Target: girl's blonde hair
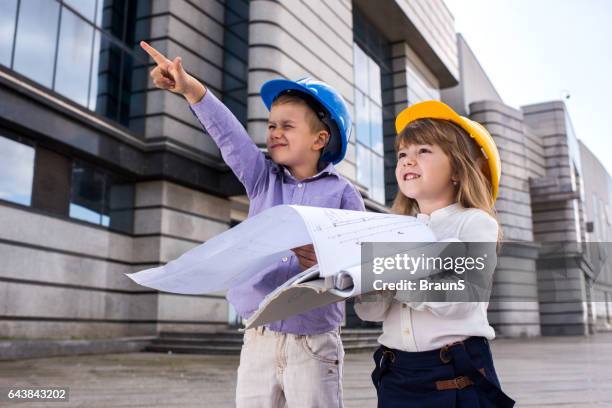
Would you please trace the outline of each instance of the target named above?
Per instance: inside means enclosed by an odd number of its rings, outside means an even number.
[[[459,126],[449,121],[436,119],[419,119],[410,123],[396,136],[395,147],[396,152],[405,147],[424,144],[435,145],[439,146],[449,159],[453,174],[458,178],[456,189],[455,200],[465,208],[478,208],[492,216],[498,222],[498,244],[500,243],[503,235],[498,217],[493,205],[492,190],[489,167],[487,161],[476,142]],[[397,214],[414,216],[420,211],[416,200],[405,196],[399,189],[392,206],[392,211]]]

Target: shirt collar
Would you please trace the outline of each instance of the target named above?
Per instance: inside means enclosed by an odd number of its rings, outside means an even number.
[[[416,216],[417,220],[425,222],[430,222],[437,221],[441,219],[445,218],[459,211],[463,207],[458,203],[454,203],[450,205],[439,209],[434,211],[429,215],[422,213],[418,213]]]
[[[315,175],[307,178],[304,180],[311,180],[319,178],[326,175],[333,175],[338,177],[339,175],[336,169],[333,164],[329,163],[326,167]],[[277,173],[283,172],[283,174],[291,179],[296,180],[295,178],[285,166],[273,162],[272,172]]]

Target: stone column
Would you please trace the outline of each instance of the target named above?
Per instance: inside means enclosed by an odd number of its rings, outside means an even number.
[[[540,150],[534,142],[524,125],[522,113],[500,102],[484,101],[470,104],[470,117],[482,124],[490,131],[497,145],[502,160],[502,173],[498,198],[495,206],[504,236],[504,241],[498,260],[489,312],[489,321],[501,336],[536,336],[540,334],[540,326],[536,267],[537,249],[533,244],[533,234],[529,178],[536,174],[542,174]]]
[[[166,263],[229,228],[230,220],[230,201],[203,193],[166,181],[151,181],[137,184],[134,230],[134,257],[138,264],[134,269],[142,269]],[[228,304],[223,293],[199,295],[178,295],[160,292],[157,296],[157,331],[213,332],[227,327],[228,319]]]

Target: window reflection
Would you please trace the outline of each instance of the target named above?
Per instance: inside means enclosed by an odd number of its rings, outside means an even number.
[[[243,0],[228,0],[224,2],[224,25],[223,44],[224,48],[223,59],[223,64],[224,68],[222,82],[223,102],[229,108],[242,124],[246,126],[247,118],[247,109],[248,89],[247,85],[248,77],[248,57],[249,7],[249,3]]]
[[[69,212],[70,217],[97,224],[101,224],[103,214],[104,192],[105,187],[103,175],[92,168],[81,163],[75,163],[73,166],[71,186],[70,211]]]
[[[381,71],[379,66],[373,59],[368,57],[368,81],[369,87],[368,92],[370,96],[377,105],[382,105],[381,79]]]
[[[0,163],[0,199],[30,206],[31,201],[34,167],[34,161],[35,151],[33,147],[26,145],[4,137],[0,136]]]
[[[101,36],[99,46],[100,50],[97,71],[96,89],[92,89],[91,93],[96,95],[95,108],[96,112],[108,117],[116,120],[118,112],[120,96],[119,83],[120,79],[122,50],[118,45],[111,41],[105,36]]]
[[[376,201],[383,203],[385,202],[384,175],[384,165],[382,156],[375,155],[371,155],[372,161],[372,198]]]
[[[356,146],[357,166],[357,178],[358,182],[365,186],[369,191],[372,187],[371,166],[370,167],[371,156],[372,156],[369,150],[362,145],[358,143]]]
[[[357,142],[361,143],[367,146],[370,146],[370,124],[369,111],[370,103],[368,98],[361,92],[356,90],[355,93],[355,100],[356,122],[356,136]]]
[[[63,0],[63,3],[73,8],[75,11],[88,20],[92,22],[94,21],[96,10],[96,0]],[[104,0],[99,0],[99,4],[102,5],[104,2]]]
[[[2,0],[0,3],[0,64],[11,66],[11,59],[15,26],[17,7],[17,0]]]
[[[147,1],[119,0],[0,0],[0,62],[31,79],[106,117],[119,122],[137,132],[142,132],[142,120],[131,120],[135,116],[143,116],[145,99],[135,91],[145,89],[148,71],[143,74],[134,71],[146,69],[147,62],[142,52],[142,58],[137,58],[133,48],[140,38],[148,37],[150,20],[146,19],[137,20],[135,16],[150,13],[151,3]],[[17,26],[17,36],[13,35]]]
[[[132,229],[133,221],[133,202],[134,192],[133,185],[117,176],[99,170],[88,164],[76,161],[73,166],[71,188],[71,192],[69,213],[70,217],[129,233]]]
[[[89,98],[87,106],[90,110],[96,111],[98,94],[99,74],[100,60],[101,38],[101,34],[97,29],[94,34],[93,51],[92,62],[90,70],[90,87],[88,91]]]
[[[375,152],[383,156],[383,133],[382,112],[382,108],[374,103],[370,105],[370,146],[373,150]]]
[[[382,95],[381,84],[381,70],[379,65],[356,44],[354,44],[355,103],[357,154],[357,178],[360,183],[367,187],[371,198],[381,203],[385,202],[384,177],[384,164]]]
[[[70,11],[65,9],[62,15],[60,31],[55,84],[55,90],[82,105],[87,107],[91,59],[92,55],[91,50],[93,35],[93,27]]]
[[[21,0],[20,5],[15,48],[15,53],[13,69],[30,78],[48,87],[52,86],[58,22],[60,7],[57,1]]]
[[[354,64],[355,86],[363,92],[368,92],[368,68],[367,57],[364,51],[359,47],[355,45],[354,48]]]

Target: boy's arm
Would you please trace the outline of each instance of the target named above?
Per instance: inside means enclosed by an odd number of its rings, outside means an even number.
[[[151,79],[156,87],[182,95],[188,102],[192,110],[200,122],[206,129],[218,146],[225,161],[246,188],[249,199],[255,195],[258,187],[267,174],[267,161],[242,126],[230,111],[199,81],[184,70],[180,56],[171,61],[157,50],[142,40],[140,44],[143,50],[148,53],[157,65],[150,73]]]
[[[340,208],[343,209],[358,211],[365,211],[365,207],[364,202],[358,190],[350,183],[348,183],[343,192],[343,195],[341,200],[341,204]]]
[[[264,155],[257,147],[244,128],[227,107],[213,94],[208,90],[200,101],[194,104],[190,104],[190,108],[197,118],[213,139],[220,150],[224,160],[245,187],[249,198],[253,197],[267,174],[267,162]]]

